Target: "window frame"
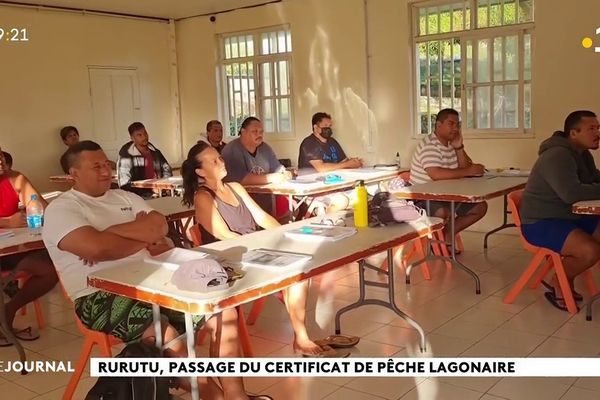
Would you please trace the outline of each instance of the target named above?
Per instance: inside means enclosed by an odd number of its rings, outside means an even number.
[[[473,82],[467,83],[467,72],[466,41],[471,40],[475,47],[478,40],[485,39],[492,41],[497,37],[518,36],[518,55],[519,59],[518,78],[515,82],[518,86],[518,104],[517,108],[519,128],[487,128],[467,129],[463,122],[463,136],[467,138],[495,138],[526,139],[534,137],[534,106],[532,97],[533,89],[533,50],[535,46],[534,24],[535,20],[535,8],[532,22],[518,23],[491,27],[477,28],[477,12],[474,12],[478,4],[477,0],[463,0],[471,5],[470,20],[470,28],[454,32],[437,33],[419,36],[419,9],[426,7],[441,7],[464,1],[462,0],[431,0],[421,1],[415,0],[408,4],[411,24],[410,29],[411,62],[412,96],[413,119],[411,125],[413,139],[422,139],[427,133],[420,133],[420,92],[418,46],[422,43],[456,39],[460,39],[461,64],[460,83],[461,97],[460,101],[461,109],[461,121],[467,106],[467,89],[486,86],[491,88],[495,86],[501,86],[514,81],[503,80],[494,82],[492,75],[487,83],[479,83],[475,82],[477,63],[473,54],[473,67],[472,72]],[[524,37],[528,33],[530,40],[530,69],[531,75],[529,80],[525,80],[524,73],[525,65],[524,56],[525,52]],[[530,127],[525,127],[525,84],[530,84]],[[493,104],[490,104],[490,124],[493,117]],[[474,103],[472,113],[476,119],[476,107]],[[493,75],[493,61],[490,66]],[[489,99],[493,99],[492,92]]]
[[[284,24],[256,29],[223,33],[216,36],[219,61],[217,68],[217,90],[219,98],[218,113],[225,128],[224,136],[229,139],[237,138],[237,133],[231,135],[229,130],[230,122],[230,113],[229,95],[225,70],[227,65],[247,62],[253,64],[254,98],[255,109],[256,113],[252,115],[260,119],[265,126],[262,103],[266,98],[274,101],[287,98],[289,103],[289,109],[290,131],[275,131],[267,132],[265,128],[264,136],[272,140],[295,140],[294,116],[293,63],[293,46],[290,52],[261,55],[261,34],[276,32],[283,30],[289,32],[291,42],[291,28],[289,24]],[[280,61],[286,61],[288,65],[288,72],[289,90],[287,95],[279,95],[263,96],[262,81],[263,77],[260,65],[266,63],[271,66]],[[225,59],[225,39],[240,36],[253,36],[254,54],[250,56]],[[270,93],[274,93],[275,80],[271,79]],[[277,124],[280,116],[273,114],[273,123]]]

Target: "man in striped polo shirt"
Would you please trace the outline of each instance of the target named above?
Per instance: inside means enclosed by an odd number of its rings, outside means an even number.
[[[437,114],[434,133],[427,136],[418,146],[412,158],[410,176],[410,183],[414,185],[436,180],[456,179],[474,176],[482,176],[484,172],[484,165],[473,163],[465,151],[460,126],[459,113],[453,109],[443,109]],[[483,217],[487,211],[487,202],[479,203],[457,203],[456,212],[455,229],[457,233],[472,225]],[[430,215],[448,220],[450,214],[450,205],[446,202],[430,201]],[[447,225],[444,230],[445,237],[448,237],[446,231],[451,228]],[[420,207],[425,207],[425,202],[421,202]]]

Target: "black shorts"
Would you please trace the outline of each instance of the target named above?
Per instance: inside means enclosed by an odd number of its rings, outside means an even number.
[[[480,203],[473,203],[455,202],[455,212],[457,217],[462,217],[468,214],[473,208]],[[444,208],[450,210],[450,202],[434,201],[430,201],[429,216],[434,216],[439,209]],[[416,205],[426,210],[426,201],[420,201],[416,203]]]

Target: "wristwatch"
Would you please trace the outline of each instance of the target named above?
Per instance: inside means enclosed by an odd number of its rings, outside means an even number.
[[[464,148],[465,147],[463,143],[462,145],[458,147],[454,147],[455,150],[459,150],[464,149]]]

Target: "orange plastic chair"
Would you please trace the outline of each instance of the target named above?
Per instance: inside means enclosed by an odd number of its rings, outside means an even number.
[[[542,267],[542,262],[548,260],[542,268],[547,272],[551,267],[555,270],[565,302],[568,311],[574,315],[578,312],[569,283],[567,279],[563,263],[560,254],[548,249],[537,247],[530,244],[524,237],[521,230],[521,222],[519,208],[523,194],[523,189],[509,193],[508,198],[508,202],[515,224],[519,230],[522,245],[528,251],[534,254],[533,258],[513,287],[508,293],[502,301],[506,304],[512,304],[539,268]]]
[[[585,280],[586,287],[590,295],[590,296],[594,296],[599,292],[595,284],[593,276],[591,269],[588,269],[582,273]],[[552,260],[547,260],[542,271],[529,287],[535,289],[539,286],[548,273],[552,268]],[[600,267],[600,263],[596,266]]]
[[[276,219],[281,218],[285,216],[290,212],[289,209],[289,200],[287,196],[277,195],[275,197],[275,205],[274,216]]]
[[[40,330],[45,327],[45,320],[43,314],[41,303],[39,298],[33,301],[34,308],[36,316],[37,325]],[[22,288],[30,277],[30,275],[24,272],[18,272],[14,275],[13,279],[18,282],[18,287]],[[0,274],[0,276],[3,280],[9,278],[11,273],[10,271],[5,271]],[[27,314],[27,305],[26,305],[20,309],[20,314],[24,316]]]
[[[239,337],[242,350],[245,357],[253,357],[253,352],[243,310],[241,306],[237,306],[236,309],[238,313],[238,325]],[[198,224],[194,224],[189,230],[193,246],[196,247],[202,245],[200,228]],[[199,331],[197,338],[197,344],[200,345],[204,342],[208,331],[204,328]]]
[[[539,287],[546,276],[552,270],[553,266],[553,261],[551,257],[545,257],[542,266],[541,271],[538,275],[533,281],[529,287],[532,289],[535,289]],[[593,275],[591,269],[587,269],[583,274],[585,281],[586,287],[591,296],[593,296],[599,292],[594,282]],[[536,254],[538,248],[531,245],[522,238],[523,246],[526,250],[534,254]],[[600,267],[600,264],[597,265]]]
[[[436,256],[440,256],[449,257],[450,255],[448,248],[440,243],[431,243],[433,252]],[[464,245],[460,234],[457,234],[455,238],[456,248],[463,253],[464,249]],[[443,231],[439,231],[434,233],[434,239],[439,241],[446,242],[446,240]],[[399,174],[399,177],[407,183],[411,182],[410,181],[410,171],[406,171]],[[452,265],[449,261],[446,265],[451,269]]]
[[[425,258],[426,254],[425,246],[428,244],[425,238],[420,238],[412,241],[412,247],[409,252],[403,255],[403,257],[401,261],[401,265],[404,270],[406,270],[408,262],[416,255],[417,259],[421,259]],[[430,270],[427,263],[425,261],[422,265],[421,270],[425,280],[430,280],[431,278]],[[379,267],[384,271],[388,271],[389,267],[387,258],[386,256]],[[393,256],[395,257],[404,247],[404,245],[397,247],[393,249]]]
[[[78,328],[84,336],[85,339],[74,371],[68,383],[62,398],[64,400],[70,400],[72,399],[85,368],[89,359],[94,346],[98,345],[100,349],[100,353],[103,357],[112,358],[112,352],[111,345],[119,344],[122,342],[115,337],[102,332],[91,330],[84,326],[77,316],[76,321]]]
[[[94,346],[97,345],[100,347],[100,353],[103,357],[112,358],[112,351],[111,346],[122,343],[119,339],[115,337],[102,332],[91,330],[81,323],[77,315],[75,315],[76,325],[85,338],[82,348],[73,373],[70,378],[62,398],[62,400],[70,400],[72,399],[89,359]],[[60,284],[63,294],[66,299],[71,300],[61,282]]]

